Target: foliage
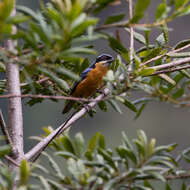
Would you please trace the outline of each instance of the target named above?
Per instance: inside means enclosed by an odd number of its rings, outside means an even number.
[[[129,27],[131,23],[135,30],[134,35],[136,42],[141,44],[141,49],[133,50],[134,60],[130,63],[129,56],[129,48],[126,48],[120,39],[119,32],[116,37],[109,33],[101,31],[96,25],[98,21],[96,14],[109,5],[111,1],[96,1],[96,2],[84,0],[66,1],[51,1],[45,5],[41,2],[39,10],[35,11],[27,7],[21,6],[17,6],[17,15],[13,17],[9,16],[13,2],[8,0],[3,3],[9,3],[9,11],[3,16],[2,23],[5,28],[14,24],[18,26],[16,34],[11,34],[11,29],[6,32],[0,31],[1,35],[4,35],[4,39],[7,37],[20,40],[17,47],[17,58],[16,62],[20,65],[22,86],[22,93],[25,94],[68,95],[73,82],[79,80],[79,75],[89,64],[87,55],[97,53],[93,47],[93,40],[104,38],[108,40],[110,46],[118,55],[112,67],[112,71],[108,73],[106,78],[107,84],[110,90],[110,99],[106,102],[110,103],[115,110],[121,113],[118,102],[122,103],[139,115],[146,103],[153,100],[166,101],[181,106],[185,106],[189,104],[189,97],[188,92],[190,75],[188,69],[180,69],[180,65],[162,69],[158,66],[189,57],[189,52],[181,52],[179,48],[185,48],[190,43],[189,39],[178,43],[175,47],[170,48],[169,43],[169,31],[167,24],[177,17],[189,14],[190,5],[188,0],[181,1],[175,0],[169,2],[163,1],[158,5],[155,14],[155,21],[151,24],[146,24],[142,25],[138,23],[144,16],[152,1],[137,1],[134,12],[134,17],[123,22],[123,30],[129,33]],[[5,72],[5,64],[15,52],[6,52],[5,49],[1,49],[0,54],[1,60],[0,65],[1,71]],[[112,24],[119,25],[120,21],[124,18],[124,14],[110,15],[105,20],[105,26]],[[138,100],[132,100],[127,92],[129,91],[133,92],[137,90],[145,92],[147,98],[142,97]],[[155,26],[161,32],[155,39],[154,43],[150,45],[150,33]],[[43,98],[31,98],[28,102],[29,106],[43,101]],[[5,91],[5,81],[1,80],[0,90],[1,94]],[[103,111],[107,110],[105,102],[98,104]],[[133,72],[129,71],[128,66],[133,64]],[[180,70],[175,72],[170,72],[174,68]],[[156,57],[155,62],[150,62],[151,59]],[[159,74],[159,71],[167,73]],[[125,79],[120,80],[121,76]],[[53,97],[51,100],[56,101]],[[188,66],[184,62],[183,65]]]
[[[92,189],[97,190],[101,189],[105,190],[120,189],[133,189],[152,190],[156,189],[155,181],[160,182],[159,189],[165,186],[166,190],[172,188],[170,181],[181,177],[182,179],[189,175],[188,167],[182,168],[181,164],[185,161],[188,165],[190,160],[189,155],[190,150],[189,148],[185,150],[176,157],[172,153],[175,149],[177,145],[175,144],[157,146],[155,138],[148,139],[144,131],[140,130],[137,133],[137,138],[130,140],[126,134],[122,131],[121,145],[119,145],[113,150],[106,147],[106,141],[103,135],[98,132],[86,143],[83,136],[81,133],[77,133],[72,141],[69,135],[62,135],[51,143],[49,147],[52,153],[43,152],[43,162],[39,163],[30,164],[25,160],[22,161],[20,167],[20,182],[18,185],[18,190],[25,189],[53,189],[57,190],[68,189]],[[1,189],[10,189],[14,178],[14,174],[8,170],[7,166],[1,162],[0,176],[1,182]],[[178,184],[177,189],[188,189],[189,185],[188,181],[183,180]],[[45,130],[47,134],[53,129],[47,127]],[[32,185],[32,182],[35,178],[36,185]],[[67,171],[64,170],[65,165]]]

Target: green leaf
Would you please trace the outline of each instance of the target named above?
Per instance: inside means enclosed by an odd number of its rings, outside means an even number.
[[[148,8],[150,4],[150,0],[142,0],[144,1],[140,0],[137,0],[137,3],[136,3],[134,15],[130,22],[133,23],[137,23],[140,19],[144,17],[144,13],[147,8]]]
[[[186,5],[189,1],[190,0],[175,0],[175,6],[176,10]]]
[[[118,178],[116,177],[110,180],[103,186],[102,190],[109,190],[113,189],[113,186],[118,182]]]
[[[51,78],[49,79],[52,79],[60,88],[65,90],[67,91],[71,90],[70,89],[66,81],[63,80],[58,77],[53,73],[52,72],[47,70],[47,69],[40,67],[37,69],[39,70],[44,74],[49,77]]]
[[[4,146],[0,146],[0,158],[8,154],[11,150],[11,149],[10,145],[2,145]]]
[[[33,33],[34,33],[38,34],[40,40],[41,40],[46,44],[50,44],[50,42],[47,35],[46,34],[41,28],[40,25],[33,22],[30,22],[30,27]]]
[[[166,3],[162,3],[158,5],[156,12],[156,17],[155,15],[156,19],[157,20],[158,20],[162,19],[166,17],[167,10],[167,6]]]
[[[61,66],[55,65],[48,65],[49,68],[51,68],[57,73],[61,74],[61,75],[69,77],[71,79],[75,80],[76,81],[80,80],[80,77],[73,72],[69,70],[63,66],[59,67]]]
[[[119,106],[115,100],[112,99],[108,100],[108,101],[115,111],[121,114],[122,114],[122,112]]]
[[[156,147],[154,153],[157,154],[160,152],[164,151],[169,152],[173,151],[176,147],[178,145],[175,143],[170,145],[165,145]]]
[[[98,132],[89,140],[87,150],[85,153],[85,157],[89,160],[93,160],[93,153],[95,150],[96,145],[98,140],[100,136],[100,133]]]
[[[183,47],[189,44],[190,44],[190,39],[187,39],[183,40],[179,42],[175,45],[174,49],[178,49]]]
[[[181,189],[179,190],[186,190],[186,184],[183,182],[181,186]]]
[[[180,98],[184,93],[184,88],[181,88],[177,90],[172,96],[174,99]]]
[[[134,151],[134,149],[129,139],[125,133],[125,132],[122,131],[122,139],[124,143],[126,146],[127,147],[131,150]]]
[[[62,173],[59,166],[55,161],[54,159],[53,161],[53,158],[45,152],[43,152],[43,156],[44,154],[48,159],[49,163],[51,167],[51,168],[56,176],[58,176],[63,180],[65,177]]]
[[[76,25],[78,26],[73,26],[73,27],[70,34],[71,34],[72,37],[75,37],[80,35],[84,33],[85,31],[85,29],[86,31],[88,27],[94,25],[98,22],[98,19],[86,19],[86,20],[82,22],[83,23]]]
[[[141,34],[134,31],[133,33],[134,35],[134,39],[140,43],[144,45],[146,44],[146,40],[144,36]],[[125,29],[130,35],[130,29],[129,28],[125,28]]]
[[[85,141],[83,137],[82,133],[77,133],[74,138],[75,148],[75,149],[79,156],[80,157],[83,155],[85,147]]]
[[[56,155],[64,157],[66,159],[70,158],[77,159],[77,156],[71,153],[72,152],[62,151],[58,151],[54,154]]]
[[[19,5],[17,5],[16,8],[17,11],[20,12],[21,12],[26,15],[29,16],[37,22],[39,21],[39,15],[35,14],[37,13],[35,12],[31,9],[27,7]]]
[[[142,68],[138,74],[141,76],[145,76],[143,77],[148,76],[154,73],[155,71],[155,69],[151,68],[143,68],[143,70]]]
[[[144,180],[144,186],[150,188],[152,190],[154,190],[153,186],[148,182],[150,181]]]
[[[116,150],[121,157],[126,159],[127,158],[128,158],[133,162],[135,163],[133,164],[137,164],[137,159],[135,154],[131,149],[127,148],[126,147],[121,145],[122,146],[117,147]]]
[[[126,106],[131,110],[134,112],[137,112],[137,108],[136,107],[133,103],[128,100],[127,99],[127,98],[119,96],[116,96],[115,98]]]
[[[2,0],[4,1],[0,1],[0,23],[6,20],[7,18],[8,17],[9,17],[13,8],[15,4],[15,0]]]
[[[127,52],[128,54],[128,51],[119,41],[112,37],[110,37],[108,38],[110,47],[117,52],[121,54],[122,53],[126,54]]]
[[[145,103],[143,103],[139,109],[135,117],[135,119],[139,118],[144,109],[147,104]]]
[[[69,49],[64,51],[62,54],[63,56],[66,55],[74,53],[75,54],[82,54],[80,53],[84,54],[88,54],[86,55],[91,54],[96,54],[96,51],[92,49],[83,47],[73,47]]]
[[[111,154],[107,154],[109,153],[105,150],[101,148],[98,148],[98,153],[102,155],[103,157],[112,168],[116,171],[118,170],[118,169],[115,164],[114,161],[113,161],[111,156],[109,155]]]
[[[107,107],[107,105],[105,101],[101,101],[97,103],[99,104],[98,105],[101,110],[105,112],[108,110]]]
[[[68,136],[64,135],[62,139],[63,147],[64,145],[65,150],[75,155],[75,152],[72,142]]]
[[[142,130],[138,130],[137,132],[138,138],[143,144],[145,147],[149,144],[148,143],[147,137],[144,131]]]
[[[104,135],[100,133],[99,133],[98,137],[99,137],[98,141],[98,145],[101,149],[105,149],[106,148],[106,144]]]
[[[28,160],[22,160],[20,166],[20,183],[19,181],[20,185],[20,186],[25,185],[27,182],[30,176],[30,166],[28,162],[26,161]]]
[[[94,13],[98,13],[103,9],[109,5],[109,4],[113,2],[113,0],[97,0],[96,3],[98,6],[94,9]]]
[[[89,140],[88,144],[88,148],[86,148],[92,152],[94,152],[96,145],[97,141],[101,135],[99,132],[95,132],[97,133]]]
[[[25,22],[29,20],[29,17],[21,14],[17,14],[16,16],[12,17],[9,18],[7,22],[13,24],[19,24]]]
[[[113,15],[108,17],[104,23],[105,24],[109,24],[120,21],[121,20],[125,17],[125,14],[120,14],[116,15]]]
[[[41,175],[37,177],[40,179],[40,180],[45,190],[51,190],[51,188],[49,184],[48,183],[47,179],[46,179],[42,176]]]
[[[135,105],[131,102],[125,98],[124,99],[124,100],[123,104],[128,107],[128,108],[134,112],[137,112],[137,109]]]
[[[58,182],[57,182],[53,180],[48,179],[47,182],[48,180],[48,182],[54,189],[59,190],[67,190],[67,189],[63,187],[63,185]]]
[[[164,176],[157,172],[149,172],[150,175],[154,177],[154,178],[159,180],[163,182],[166,182],[165,178],[164,177]]]
[[[154,139],[151,139],[149,145],[148,143],[148,147],[147,154],[149,158],[152,154],[153,154],[155,149],[156,139],[152,138]]]
[[[168,183],[166,183],[165,186],[165,190],[172,190]]]

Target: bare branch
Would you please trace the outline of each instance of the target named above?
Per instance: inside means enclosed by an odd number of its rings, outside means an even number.
[[[169,68],[176,67],[176,66],[186,64],[190,62],[190,57],[187,58],[179,59],[166,64],[158,65],[159,66],[148,67],[153,69],[157,70],[156,71]]]
[[[80,111],[73,115],[71,119],[66,121],[66,124],[65,122],[59,127],[49,135],[36,145],[27,153],[25,155],[26,159],[29,160],[33,158],[43,150],[43,148],[47,146],[56,136],[62,133],[68,128],[75,122],[81,118],[87,111],[85,108],[82,108]],[[97,102],[102,100],[104,97],[104,96],[108,95],[109,91],[110,90],[106,88],[105,90],[104,88],[104,93],[100,95],[96,98],[96,102],[92,102],[87,105],[91,108],[93,108],[95,105],[96,107]]]
[[[17,163],[17,162],[7,155],[5,155],[5,158],[10,162],[17,167],[21,166]]]
[[[184,50],[188,48],[190,48],[190,44],[187,44],[187,45],[177,49],[171,51],[161,55],[155,57],[141,64],[141,66],[143,66],[147,64],[157,60],[172,53],[176,53]]]
[[[165,73],[173,72],[182,70],[190,68],[190,65],[188,65],[184,66],[175,68],[172,68],[165,70],[158,71],[150,75],[150,76],[157,75]]]
[[[8,128],[13,147],[12,146],[13,154],[13,158],[18,162],[19,162],[23,159],[24,155],[23,146],[23,124],[22,111],[22,107],[21,98],[19,97],[10,97],[8,100]],[[9,94],[14,94],[19,96],[21,95],[20,86],[19,68],[18,64],[14,64],[13,60],[11,58],[9,62],[9,63],[6,64],[6,71],[7,85],[7,89]],[[15,50],[15,46],[17,42],[12,40],[6,40],[5,43],[5,47],[10,51],[14,52]],[[12,15],[13,17],[16,13],[16,10],[14,9],[13,8]],[[14,26],[13,29],[12,34],[16,33],[16,29]]]
[[[145,23],[141,24],[135,23],[130,23],[129,20],[127,20],[111,24],[107,24],[100,26],[95,29],[97,31],[111,28],[120,27],[148,27],[146,28],[158,27],[165,24],[166,23],[170,22],[173,20],[169,18],[168,19],[164,19],[158,22],[150,23]],[[126,0],[128,1],[130,0]]]
[[[84,102],[95,102],[93,101],[97,102],[97,100],[93,98],[89,99],[85,98],[81,98],[73,97],[63,96],[49,95],[33,94],[15,95],[17,94],[8,94],[6,95],[1,95],[0,98],[10,98],[14,97],[29,98],[36,98],[49,99],[64,100],[70,100]]]
[[[9,143],[12,147],[12,141],[10,137],[5,123],[2,111],[0,109],[0,123],[2,130],[3,134],[6,138],[6,141],[8,145]]]
[[[128,70],[130,72],[132,72],[133,68],[133,59],[134,45],[134,31],[133,26],[128,27],[130,28],[130,50],[129,48],[130,54],[130,62]],[[128,1],[129,13],[129,18],[132,19],[133,15],[133,7],[132,0],[126,0]]]

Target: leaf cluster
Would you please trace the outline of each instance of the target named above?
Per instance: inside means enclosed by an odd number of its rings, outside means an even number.
[[[81,133],[77,133],[72,140],[69,135],[62,135],[54,140],[49,146],[51,150],[51,154],[44,152],[43,155],[44,161],[40,163],[29,164],[26,160],[22,160],[20,167],[20,178],[18,186],[18,189],[53,189],[57,190],[62,189],[92,189],[97,190],[102,189],[107,190],[131,188],[129,189],[151,190],[156,189],[155,181],[159,181],[162,188],[164,185],[166,190],[171,189],[169,180],[181,179],[181,183],[178,189],[189,189],[188,183],[182,180],[189,177],[189,171],[186,169],[182,169],[181,161],[189,163],[189,148],[185,150],[176,157],[171,154],[177,146],[176,144],[164,145],[157,146],[155,138],[148,139],[144,131],[140,130],[137,133],[137,138],[130,140],[126,134],[127,133],[122,132],[121,144],[113,149],[107,148],[105,138],[101,133],[97,133],[86,143],[83,136]],[[5,180],[10,180],[10,185],[12,179],[10,176],[9,179],[3,178],[3,184],[8,182]],[[37,182],[35,186],[30,180],[34,178]],[[52,132],[50,128],[45,128],[46,133]],[[2,167],[0,172],[1,176],[4,170]],[[6,170],[6,175],[10,175],[8,170]],[[66,167],[66,172],[64,167]]]

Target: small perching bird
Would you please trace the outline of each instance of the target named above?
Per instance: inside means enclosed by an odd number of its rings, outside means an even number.
[[[103,78],[107,73],[107,72],[109,69],[109,67],[114,60],[112,56],[108,54],[101,54],[101,55],[97,57],[95,61],[86,69],[81,73],[80,77],[81,77],[80,81],[76,82],[73,87],[71,91],[71,96],[76,97],[83,98],[87,98],[91,96],[99,89],[103,86]],[[70,100],[65,106],[62,113],[64,114],[65,113],[69,112],[75,102]]]

